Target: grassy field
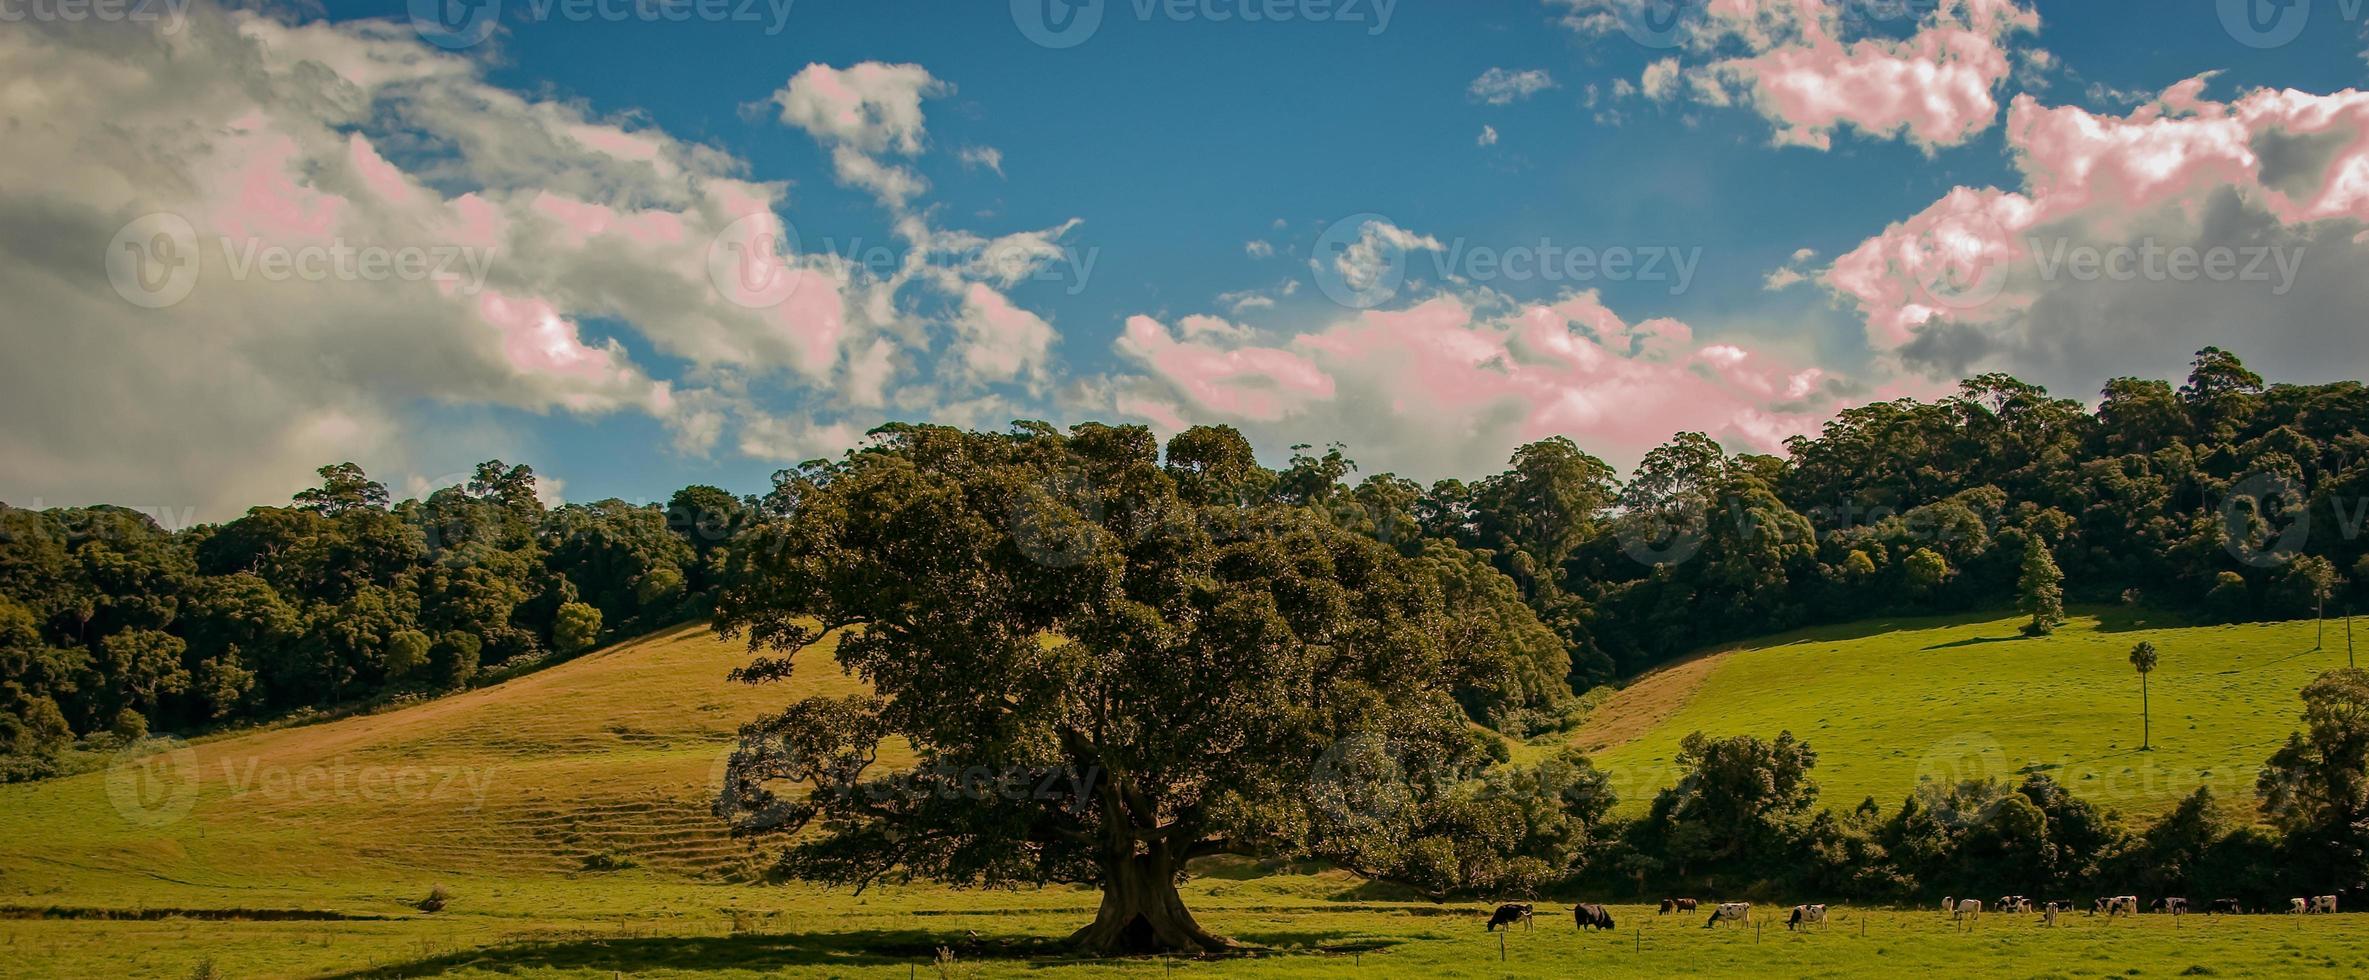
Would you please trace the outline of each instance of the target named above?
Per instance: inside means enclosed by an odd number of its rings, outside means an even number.
[[[1187,896],[1207,924],[1272,952],[1225,962],[1070,962],[1053,942],[1090,918],[1095,895],[1071,888],[980,893],[898,886],[863,893],[727,881],[746,855],[706,813],[733,728],[800,691],[853,691],[825,656],[807,657],[793,686],[741,687],[723,681],[743,651],[687,626],[466,695],[328,723],[212,739],[62,780],[0,788],[0,976],[297,976],[936,975],[935,949],[955,946],[951,976],[1229,975],[1659,976],[1704,973],[1806,976],[1943,969],[1959,976],[2356,975],[2369,971],[2369,933],[2356,916],[2074,920],[2048,931],[2028,917],[1994,917],[1961,934],[1936,913],[1844,910],[1820,935],[1715,930],[1622,907],[1618,934],[1575,935],[1567,915],[1543,914],[1536,932],[1484,935],[1478,905],[1439,906],[1332,871],[1237,862],[1199,866]],[[2234,789],[2292,724],[2295,689],[2343,653],[2310,653],[2309,624],[2174,631],[2084,618],[2050,641],[1986,641],[2014,635],[2010,622],[1909,622],[1794,636],[1701,659],[1635,684],[1576,734],[1629,782],[1623,795],[1640,805],[1679,736],[1690,730],[1769,734],[1788,726],[1817,745],[1829,802],[1899,797],[1940,746],[1975,744],[1971,757],[2010,772],[2039,761],[2080,789],[2144,811],[2178,797],[2208,771]],[[2150,638],[2165,654],[2154,681],[2159,752],[2136,756],[2135,681],[2121,651]],[[439,887],[451,896],[444,912],[424,915],[413,904]]]
[[[1991,776],[2013,781],[2044,772],[2082,796],[2138,817],[2166,810],[2200,785],[2211,785],[2223,801],[2249,807],[2258,767],[2300,722],[2299,689],[2323,671],[2346,664],[2342,622],[2331,621],[2328,648],[2315,651],[2313,622],[2182,628],[2150,624],[2145,615],[2117,609],[2079,614],[2050,638],[2026,639],[2017,634],[2021,619],[1977,617],[1860,623],[1787,635],[1694,659],[1633,684],[1597,713],[1573,737],[1614,777],[1626,812],[1637,813],[1671,780],[1678,743],[1688,732],[1772,737],[1787,729],[1816,748],[1822,800],[1846,808],[1871,795],[1888,808],[1897,805],[1920,780]],[[2125,658],[2141,640],[2157,646],[2162,660],[2147,682],[2153,721],[2153,750],[2141,752],[2140,680]]]

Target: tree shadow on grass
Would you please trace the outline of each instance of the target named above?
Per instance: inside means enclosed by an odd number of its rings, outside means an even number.
[[[915,930],[873,930],[835,933],[742,934],[706,937],[591,937],[522,942],[451,952],[404,963],[331,975],[333,980],[388,980],[392,978],[429,977],[462,970],[509,973],[531,970],[633,974],[648,971],[768,971],[805,966],[861,967],[932,962],[940,946],[952,948],[958,960],[1034,960],[1048,965],[1071,960],[1073,953],[1059,938],[1015,937],[968,942],[940,933]]]
[[[870,930],[829,933],[740,934],[708,937],[584,937],[512,943],[451,952],[403,963],[328,975],[328,980],[383,980],[436,976],[465,970],[510,974],[526,971],[588,972],[629,975],[654,971],[700,972],[734,970],[764,973],[796,967],[857,967],[931,964],[942,946],[952,952],[956,962],[1003,962],[1037,969],[1110,962],[1102,958],[1080,955],[1062,939],[1045,936],[994,937],[972,940],[922,930]],[[1228,956],[1349,955],[1391,948],[1404,940],[1356,936],[1320,931],[1270,931],[1233,935],[1244,946]]]
[[[1935,644],[1922,649],[1926,651],[1932,651],[1962,648],[1996,643],[2020,641],[2027,638],[2020,636],[2006,636],[2002,637],[1975,637],[1943,643]]]

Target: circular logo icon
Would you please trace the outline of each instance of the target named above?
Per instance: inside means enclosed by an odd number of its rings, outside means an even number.
[[[1104,0],[1011,0],[1011,14],[1016,25],[1031,42],[1048,49],[1067,49],[1083,44],[1098,31],[1104,12]]]
[[[1925,260],[1918,281],[1922,294],[1939,309],[1963,311],[1977,309],[1997,299],[2006,287],[2008,277],[2006,244],[2010,240],[2005,230],[1983,206],[1961,207],[1944,216],[1927,231],[1921,243]]]
[[[1967,826],[1988,821],[1991,817],[1991,801],[1980,803],[1972,809],[1941,805],[1941,801],[1965,784],[2009,779],[2013,773],[2006,751],[1993,737],[1980,733],[1963,733],[1936,743],[1919,762],[1916,771],[1918,783],[1929,788],[1936,819],[1948,825]]]
[[[2233,558],[2251,567],[2268,568],[2284,565],[2298,555],[2310,536],[2311,516],[2308,500],[2301,488],[2280,475],[2258,472],[2232,485],[2218,509],[2224,533],[2224,547]]]
[[[1362,213],[1333,222],[1319,237],[1309,260],[1320,290],[1338,305],[1353,309],[1369,309],[1394,299],[1405,281],[1408,247],[1417,240],[1380,214]]]
[[[200,770],[196,752],[180,739],[169,736],[158,736],[131,743],[116,752],[107,770],[106,787],[110,803],[123,819],[139,827],[161,828],[182,820],[194,809],[200,781]]]
[[[796,228],[771,211],[756,212],[733,222],[712,238],[706,258],[711,285],[729,302],[750,309],[768,309],[784,303],[796,290],[800,277],[790,264],[800,252]]]
[[[474,46],[488,39],[498,24],[502,0],[409,0],[408,7],[411,21],[419,36],[431,44],[449,50],[459,50]]]
[[[199,272],[200,256],[195,228],[184,217],[168,212],[154,212],[135,219],[118,230],[107,246],[105,265],[111,285],[121,298],[142,308],[157,309],[171,306],[185,299],[194,288]]]
[[[1677,507],[1644,509],[1623,515],[1615,524],[1615,535],[1624,553],[1633,560],[1649,566],[1675,566],[1692,559],[1707,540],[1710,518],[1708,509],[1698,500]]]
[[[1671,49],[1681,46],[1695,33],[1694,27],[1702,21],[1704,0],[1622,0],[1614,5],[1614,14],[1623,32],[1640,46],[1657,49]]]
[[[1069,568],[1085,562],[1094,552],[1097,534],[1103,525],[1104,511],[1100,496],[1090,479],[1081,473],[1063,471],[1051,474],[1012,493],[1008,502],[1010,532],[1016,548],[1032,561],[1047,568]]]
[[[2253,48],[2268,49],[2285,46],[2296,40],[2309,23],[2311,0],[2218,0],[2219,15],[2224,29],[2234,40]]]

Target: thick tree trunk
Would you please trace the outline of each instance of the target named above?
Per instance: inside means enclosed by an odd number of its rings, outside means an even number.
[[[1105,863],[1102,902],[1095,921],[1072,935],[1070,943],[1085,950],[1106,955],[1129,955],[1159,953],[1209,954],[1235,949],[1237,943],[1203,930],[1185,906],[1176,885],[1177,862],[1161,852]]]

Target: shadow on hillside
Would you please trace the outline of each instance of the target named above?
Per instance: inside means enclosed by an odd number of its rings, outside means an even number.
[[[629,975],[650,971],[771,971],[795,967],[825,966],[847,968],[932,963],[940,946],[950,947],[959,961],[1069,958],[1070,950],[1050,937],[1014,937],[965,942],[960,937],[931,932],[874,930],[839,933],[744,934],[720,936],[590,938],[520,943],[459,951],[393,965],[330,975],[337,980],[427,977],[462,971],[511,974],[528,971],[619,973]]]
[[[2014,642],[2027,638],[2020,636],[2003,636],[1999,637],[1975,637],[1931,645],[1922,649],[1925,651],[1944,650],[2007,642]]]

